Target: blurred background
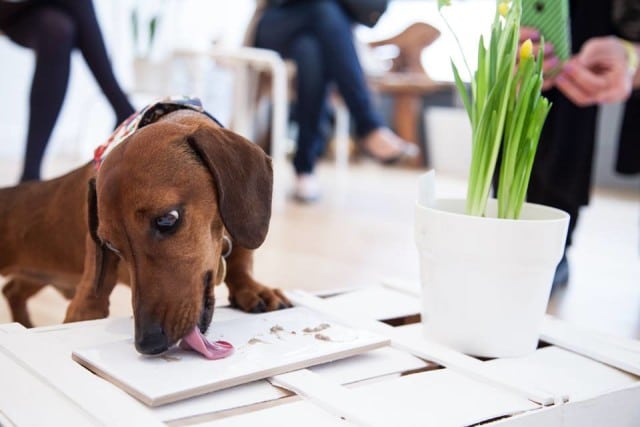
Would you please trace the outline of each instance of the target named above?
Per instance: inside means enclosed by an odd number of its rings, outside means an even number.
[[[172,55],[179,50],[202,52],[214,46],[231,49],[242,46],[244,34],[255,7],[255,0],[235,0],[232,6],[221,0],[95,0],[94,4],[105,40],[117,77],[139,107],[156,96],[168,93],[190,93],[189,80],[172,61]],[[360,26],[356,29],[363,66],[370,75],[378,75],[390,66],[389,58],[396,54],[392,47],[374,49],[366,47],[366,43],[397,35],[414,22],[424,22],[440,30],[440,36],[421,53],[421,62],[431,79],[441,82],[453,82],[449,57],[460,63],[460,54],[455,41],[438,14],[436,0],[392,0],[388,10],[373,29]],[[111,112],[80,55],[76,52],[73,59],[70,83],[63,109],[47,151],[44,168],[46,175],[48,164],[60,157],[75,159],[81,163],[90,156],[97,142],[107,137],[114,124]],[[0,35],[0,91],[4,102],[0,103],[0,155],[2,159],[17,161],[21,159],[26,129],[30,78],[33,66],[33,54]],[[431,166],[438,166],[464,173],[465,164],[456,160],[468,157],[466,145],[448,143],[442,148],[440,135],[444,132],[454,141],[464,140],[467,120],[458,108],[454,92],[443,90],[422,100],[422,121],[429,121],[428,128],[421,122],[418,137],[422,142],[430,136]],[[452,26],[465,31],[458,31],[462,47],[468,58],[475,58],[477,36],[487,29],[493,14],[493,0],[469,0],[455,3],[446,12]],[[611,105],[603,110],[595,174],[596,185],[612,188],[640,189],[640,179],[621,179],[612,173],[614,137],[619,122],[620,105]],[[200,94],[209,110],[225,124],[231,120],[234,73],[227,68],[213,65],[207,73],[205,91]],[[393,107],[386,94],[378,94],[378,101],[390,117]],[[463,132],[458,139],[455,132]]]
[[[300,287],[314,290],[377,285],[382,277],[392,276],[417,285],[418,267],[412,232],[413,210],[417,176],[428,168],[435,168],[441,178],[439,192],[441,196],[463,197],[470,149],[470,135],[466,116],[452,86],[451,58],[460,63],[457,45],[438,13],[436,0],[393,0],[375,28],[357,27],[356,32],[362,62],[386,121],[398,132],[398,125],[422,148],[420,163],[409,169],[392,169],[349,161],[348,167],[336,165],[330,151],[320,168],[320,178],[327,189],[321,202],[311,207],[288,204],[275,213],[268,239],[257,255],[256,275],[267,283],[286,288]],[[251,0],[93,0],[116,75],[138,109],[156,97],[169,94],[195,94],[203,99],[205,107],[225,125],[240,119],[235,108],[238,70],[224,61],[192,64],[184,61],[184,52],[198,54],[214,48],[228,53],[240,48],[256,2]],[[603,107],[599,122],[595,176],[595,195],[590,206],[586,208],[571,253],[572,277],[569,287],[553,297],[550,311],[568,319],[621,335],[640,336],[640,178],[621,178],[613,173],[615,139],[620,120],[621,105]],[[95,147],[107,138],[114,126],[114,116],[78,52],[74,53],[70,82],[64,105],[45,156],[44,178],[52,177],[89,161]],[[32,51],[18,47],[0,34],[0,187],[16,184],[23,154],[27,121],[30,77],[34,61]],[[396,86],[412,86],[399,76],[388,76],[399,48],[391,46],[371,47],[369,43],[399,34],[416,22],[429,24],[442,33],[419,52],[421,66],[427,77],[404,97],[398,96]],[[452,26],[457,29],[466,57],[474,59],[478,35],[488,27],[494,11],[495,0],[469,0],[457,2],[446,12]],[[53,290],[34,300],[36,324],[60,322],[65,303]],[[127,290],[120,290],[114,314],[127,314],[129,307]],[[0,321],[9,321],[7,310],[0,304]],[[402,98],[409,113],[397,115]]]

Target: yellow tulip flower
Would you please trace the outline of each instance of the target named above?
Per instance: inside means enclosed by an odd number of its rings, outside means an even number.
[[[498,6],[498,12],[499,12],[501,16],[505,17],[506,16],[508,12],[510,7],[508,3],[509,2],[501,2]]]
[[[520,61],[523,61],[533,57],[533,50],[532,41],[528,38],[522,45],[519,53]]]

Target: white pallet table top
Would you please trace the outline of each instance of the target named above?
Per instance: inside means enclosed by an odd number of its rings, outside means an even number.
[[[69,407],[92,417],[92,422],[87,425],[158,425],[162,424],[140,402],[136,401],[121,390],[103,381],[96,381],[96,377],[76,363],[69,363],[70,355],[55,337],[45,334],[37,334],[26,332],[0,334],[0,351],[20,369],[9,369],[3,376],[3,390],[8,394],[26,384],[30,384],[27,401],[31,406],[31,410],[26,410],[9,417],[13,425],[18,416],[26,421],[16,425],[51,425],[53,420],[65,421]],[[2,410],[5,414],[15,408],[8,400],[2,400]],[[50,411],[40,411],[32,410],[41,404],[47,407]],[[69,401],[67,405],[51,405],[53,395],[53,401]],[[7,388],[4,384],[11,384]]]
[[[23,325],[13,322],[15,323],[0,324],[0,334],[25,331],[26,329]]]
[[[115,387],[78,366],[69,357],[70,351],[78,346],[119,340],[131,333],[132,320],[116,318],[29,330],[0,324],[0,375],[12,383],[27,384],[26,388],[9,387],[8,401],[0,394],[0,412],[11,422],[37,419],[35,413],[19,405],[20,399],[30,390],[30,406],[41,399],[55,406],[49,416],[66,415],[85,421],[91,416],[108,425],[117,425],[111,412],[130,413],[152,423],[163,421],[171,425],[245,425],[259,421],[261,425],[405,425],[464,425],[496,419],[490,425],[523,426],[640,425],[640,379],[632,373],[640,361],[638,342],[575,329],[571,325],[548,318],[545,324],[544,339],[558,344],[539,349],[527,357],[481,361],[423,340],[419,324],[392,328],[373,319],[394,317],[388,313],[411,314],[419,304],[407,305],[405,301],[418,298],[410,291],[387,286],[364,292],[357,290],[331,304],[331,298],[320,299],[304,293],[292,293],[292,300],[298,304],[340,315],[354,327],[368,327],[374,332],[388,334],[393,346],[341,361],[274,377],[270,381],[290,390],[274,387],[266,381],[254,382],[159,408],[146,407]],[[397,373],[434,367],[415,358],[417,356],[450,367],[414,373],[398,378]],[[386,301],[389,306],[382,310],[365,310],[354,313],[351,304],[376,306]],[[232,310],[217,308],[215,316],[222,318],[246,315]],[[46,356],[37,351],[47,346]]]
[[[142,357],[134,347],[132,333],[125,339],[109,343],[81,347],[73,350],[72,355],[74,360],[125,390],[149,406],[159,406],[287,372],[345,358],[388,345],[389,341],[385,336],[337,322],[325,313],[318,313],[303,306],[227,320],[214,319],[206,335],[213,341],[224,340],[233,343],[234,351],[230,356],[214,361],[207,360],[199,354],[177,348],[170,349],[160,357]]]
[[[581,355],[555,346],[549,346],[538,350],[524,358],[504,359],[495,359],[484,363],[491,368],[506,372],[514,378],[521,378],[526,381],[536,381],[541,384],[552,393],[567,396],[569,402],[586,400],[639,383],[639,378],[634,375],[603,364]]]
[[[325,299],[326,303],[334,310],[338,312],[349,313],[356,317],[372,318],[379,319],[393,319],[413,315],[419,313],[421,308],[419,299],[412,296],[398,292],[391,292],[383,286],[372,286],[372,287],[345,292]]]
[[[340,417],[359,425],[378,426],[400,425],[405,426],[418,424],[423,425],[452,426],[471,425],[499,417],[532,410],[539,409],[539,405],[525,398],[450,370],[442,369],[404,376],[351,388],[347,390],[309,372],[294,372],[276,377],[272,380],[275,384],[288,388]]]
[[[547,342],[582,354],[586,356],[634,374],[640,376],[640,341],[636,341],[608,335],[575,326],[570,323],[551,316],[546,316],[542,326],[541,339]]]
[[[245,427],[249,426],[272,427],[294,426],[317,427],[349,427],[357,425],[352,423],[331,414],[320,407],[306,400],[299,401],[257,410],[223,418],[216,418],[209,420],[199,422],[195,425],[199,427]]]
[[[537,383],[550,394],[560,396],[565,396],[568,401],[586,400],[603,394],[639,383],[640,379],[635,375],[594,360],[586,356],[554,346],[547,346],[539,349],[525,357],[496,359],[482,362],[487,373],[493,372],[507,378],[511,378],[513,382],[530,383]],[[420,339],[421,333],[421,324],[413,324],[396,328],[408,338]]]
[[[589,391],[581,390],[576,394],[575,385],[563,384],[559,387],[551,387],[539,377],[531,376],[518,376],[508,369],[494,367],[491,362],[483,362],[425,341],[420,336],[420,325],[409,326],[394,328],[389,332],[393,345],[449,367],[453,370],[463,373],[482,382],[498,385],[518,395],[525,396],[534,401],[547,404],[554,403],[554,411],[530,411],[528,415],[547,414],[561,414],[558,426],[569,419],[561,417],[571,415],[574,421],[580,419],[584,415],[575,413],[575,408],[583,408],[583,411],[595,411],[594,416],[599,416],[601,411],[610,406],[599,402],[590,406],[582,404],[585,400],[564,404],[572,391],[575,398],[588,396]],[[621,393],[621,414],[618,418],[624,420],[630,420],[631,424],[640,422],[640,384],[637,377],[607,367],[599,363],[596,362],[580,374],[587,376],[583,380],[599,382],[591,389],[591,393],[606,393],[590,400]],[[317,309],[332,310],[329,305],[302,293],[298,293],[291,298],[296,302],[313,306]],[[618,338],[614,341],[615,346],[622,346],[626,348],[635,348],[636,341]],[[371,329],[384,330],[386,326],[370,324]],[[355,322],[361,325],[372,321],[358,318]],[[556,369],[562,369],[563,360],[559,360]],[[582,366],[590,364],[581,357]],[[594,369],[593,377],[590,369]],[[565,425],[581,425],[571,423]],[[607,346],[602,351],[607,352]],[[553,401],[549,403],[549,396]],[[543,355],[550,351],[545,350]]]
[[[490,424],[491,427],[575,427],[594,426],[637,427],[640,423],[640,388],[637,383],[631,386],[591,398],[561,405],[557,405],[503,419]]]
[[[0,376],[2,383],[0,390],[0,425],[38,425],[36,424],[46,425],[51,418],[63,419],[71,425],[88,425],[97,423],[98,418],[64,395],[60,393],[54,385],[48,384],[25,368],[21,361],[17,360],[0,348]],[[38,411],[34,414],[34,402],[38,402]]]
[[[611,392],[604,395],[574,403],[546,407],[499,419],[495,421],[482,424],[493,427],[573,427],[598,426],[637,427],[640,418],[637,407],[640,399],[640,388],[637,384],[631,387]],[[277,427],[284,425],[325,426],[351,426],[358,425],[350,420],[331,413],[314,404],[309,400],[304,400],[239,414],[221,419],[214,419],[193,424],[200,427],[209,426],[244,426],[256,424]],[[448,422],[427,424],[431,419],[416,418],[410,419],[401,416],[392,425],[412,427],[428,425],[449,426]],[[389,396],[385,401],[387,411],[395,413],[392,399],[400,400],[397,396]],[[413,391],[420,397],[420,391]],[[412,416],[422,416],[420,413]]]
[[[132,318],[115,318],[25,330],[19,334],[14,334],[5,341],[0,341],[0,349],[6,344],[17,359],[24,357],[35,377],[43,378],[49,376],[50,371],[71,370],[75,374],[57,385],[61,393],[78,394],[76,376],[82,377],[82,381],[105,382],[84,369],[77,370],[79,366],[68,357],[73,350],[79,346],[94,345],[100,343],[118,342],[130,336],[133,329]],[[208,414],[279,399],[289,394],[263,381],[259,381],[237,386],[219,393],[211,394],[152,409],[151,411],[157,419],[168,421]],[[392,374],[424,368],[427,364],[414,356],[386,347],[347,359],[313,367],[313,370],[340,384],[346,384]],[[237,317],[252,316],[231,309],[215,311],[223,320]],[[33,347],[41,345],[48,348],[46,353],[33,351]],[[120,397],[118,392],[109,397],[117,406]],[[50,358],[50,352],[54,352],[60,357]]]
[[[554,396],[540,389],[533,384],[515,383],[509,378],[505,378],[501,373],[487,372],[482,362],[474,358],[453,350],[433,341],[428,341],[422,338],[418,339],[413,335],[407,336],[401,329],[390,326],[369,318],[358,318],[348,313],[337,311],[328,303],[305,292],[288,292],[288,298],[296,304],[309,307],[321,312],[325,312],[337,319],[363,329],[369,329],[391,337],[393,347],[403,350],[422,358],[473,377],[479,380],[501,386],[538,403],[546,405],[563,401],[563,396]]]

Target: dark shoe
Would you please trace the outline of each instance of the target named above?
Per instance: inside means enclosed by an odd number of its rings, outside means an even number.
[[[563,287],[567,285],[569,280],[569,267],[567,258],[565,253],[560,261],[556,269],[552,284],[552,293],[556,289]]]
[[[417,146],[400,138],[387,128],[381,128],[373,131],[364,138],[361,145],[363,154],[385,165],[392,165],[413,162],[419,155],[419,150]]]

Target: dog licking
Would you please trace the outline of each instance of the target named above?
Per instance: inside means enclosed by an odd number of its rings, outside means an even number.
[[[231,355],[234,351],[233,345],[226,341],[220,340],[213,342],[208,340],[200,331],[197,326],[180,341],[179,347],[185,350],[191,350],[199,353],[209,360],[221,359]]]
[[[63,176],[47,181],[25,183],[0,190],[0,273],[9,279],[3,290],[14,320],[28,327],[32,326],[27,306],[28,299],[42,288],[51,285],[72,301],[66,311],[65,322],[103,318],[109,316],[109,297],[117,282],[131,287],[136,349],[144,355],[161,354],[179,343],[211,359],[229,356],[234,350],[227,342],[208,342],[204,336],[211,322],[215,305],[214,286],[224,282],[229,290],[229,305],[244,311],[256,313],[291,307],[291,303],[281,291],[261,284],[252,276],[253,253],[265,240],[270,222],[273,176],[271,160],[259,146],[224,128],[193,99],[171,98],[153,103],[123,123],[109,140],[98,148],[93,161]]]

